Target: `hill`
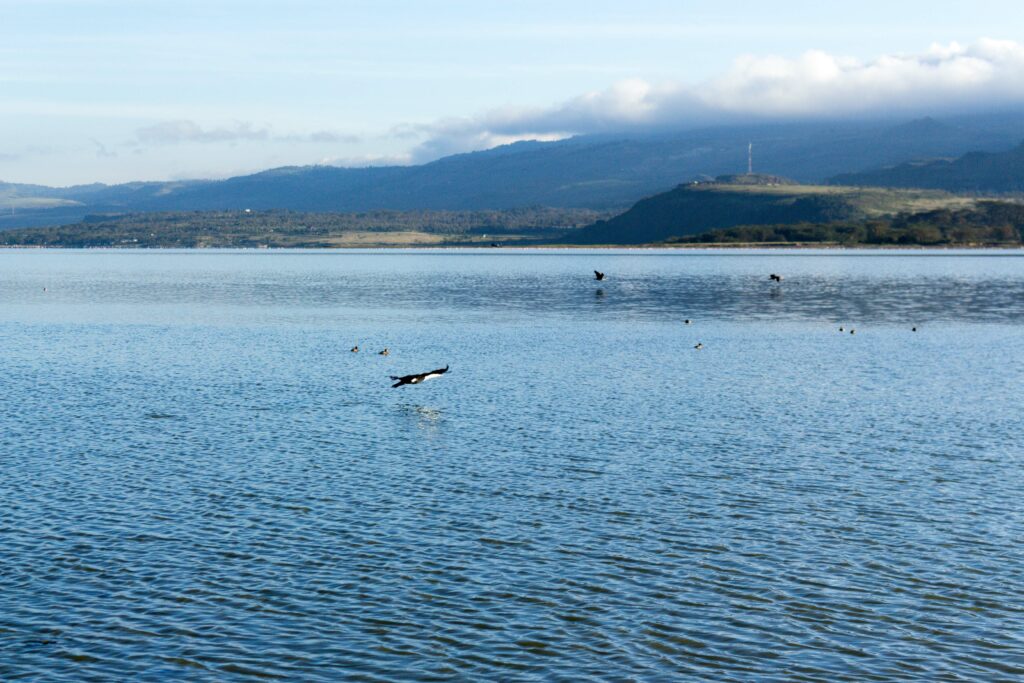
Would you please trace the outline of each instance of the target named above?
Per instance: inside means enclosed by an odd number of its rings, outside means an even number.
[[[730,182],[690,183],[637,202],[629,211],[608,220],[603,220],[565,237],[566,241],[576,244],[639,244],[661,242],[670,238],[704,233],[711,230],[741,226],[811,223],[820,224],[859,220],[946,208],[960,208],[973,205],[973,200],[928,190],[895,190],[753,182],[749,179],[742,183]]]
[[[996,193],[1024,193],[1024,143],[1008,151],[991,153],[987,152],[972,152],[953,160],[934,160],[925,162],[905,163],[894,167],[858,173],[841,174],[830,179],[831,184],[905,188],[915,187],[940,189],[957,192]]]
[[[959,209],[940,209],[890,217],[828,223],[800,223],[796,224],[740,226],[666,240],[666,245],[709,244],[721,245],[826,244],[846,246],[983,246],[1020,247],[1024,241],[1024,205],[1010,202],[982,201],[973,206]]]
[[[485,151],[451,156],[424,165],[359,168],[316,166],[280,168],[219,181],[153,182],[51,188],[0,183],[0,228],[81,222],[85,215],[112,212],[285,209],[309,212],[359,212],[377,210],[481,210],[538,206],[624,210],[641,198],[667,190],[681,182],[706,175],[713,176],[746,169],[747,143],[753,141],[755,165],[802,182],[818,182],[842,172],[896,164],[913,158],[957,156],[971,150],[1006,151],[1018,140],[1024,114],[943,120],[924,119],[897,124],[885,121],[729,126],[680,132],[643,135],[583,136],[555,142],[521,142]],[[41,198],[56,204],[23,204]]]

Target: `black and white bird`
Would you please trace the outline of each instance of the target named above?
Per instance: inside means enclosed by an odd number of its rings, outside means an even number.
[[[694,347],[694,349],[699,350],[703,349],[703,344],[699,342]]]
[[[447,372],[450,366],[444,366],[446,367],[419,374],[412,374],[400,377],[396,376],[390,376],[392,380],[396,380],[396,383],[391,386],[395,388],[405,385],[412,385],[421,383],[427,380],[439,377]]]
[[[390,352],[388,348],[384,348],[382,351],[378,352],[378,355],[384,356],[388,356]]]
[[[351,349],[352,354],[353,353],[358,353],[359,351],[359,346],[357,345]]]
[[[605,278],[605,274],[602,272],[594,270],[595,276],[596,281],[601,281]]]
[[[684,322],[685,325],[689,325],[691,324],[691,320],[689,319],[685,319]]]
[[[780,275],[773,273],[769,275],[770,279],[776,282],[781,282],[784,278]]]

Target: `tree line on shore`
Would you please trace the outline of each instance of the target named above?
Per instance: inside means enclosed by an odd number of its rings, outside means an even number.
[[[61,226],[0,231],[0,245],[84,247],[117,246],[179,247],[210,246],[321,246],[325,239],[355,232],[414,232],[447,236],[453,239],[467,235],[491,235],[500,240],[503,235],[549,237],[593,223],[608,214],[589,209],[569,209],[542,207],[530,207],[522,209],[466,211],[377,211],[353,213],[316,213],[281,210],[253,211],[244,210],[226,211],[163,212],[87,216],[83,222]]]
[[[1024,243],[1024,205],[1010,202],[982,201],[967,209],[943,209],[912,213],[901,213],[893,217],[821,223],[803,222],[767,225],[746,225],[708,231],[698,234],[669,238],[665,244],[825,243],[844,245],[894,246],[1017,245]]]

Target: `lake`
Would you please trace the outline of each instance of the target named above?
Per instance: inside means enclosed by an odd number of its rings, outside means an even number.
[[[1024,406],[1024,252],[493,250],[472,251],[0,251],[0,680],[661,680],[766,681],[1017,680],[1024,675]],[[447,366],[446,376],[393,390],[389,377]]]

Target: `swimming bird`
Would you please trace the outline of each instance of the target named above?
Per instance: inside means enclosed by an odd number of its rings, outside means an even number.
[[[855,329],[851,328],[850,333],[851,335],[855,334]]]
[[[689,319],[685,319],[684,322],[684,324],[689,325],[691,324],[691,320]]]
[[[393,380],[397,382],[391,386],[395,388],[405,385],[419,384],[427,380],[439,377],[448,371],[449,367],[447,364],[446,367],[419,374],[412,374],[400,377],[396,376],[389,376]]]
[[[839,328],[839,332],[845,332],[844,327],[840,326]]]
[[[359,346],[357,345],[355,345],[351,350],[352,353],[356,353],[359,352]]]
[[[598,281],[602,281],[605,277],[605,274],[602,272],[596,270],[594,271],[595,275],[595,279]]]
[[[775,274],[774,273],[769,275],[770,279],[776,282],[780,282],[784,279],[781,275]]]
[[[699,350],[703,349],[703,344],[699,342],[694,347],[694,349]]]
[[[378,353],[378,355],[384,356],[388,356],[389,354],[389,350],[388,348],[384,348],[383,350]]]
[[[914,332],[916,332],[918,327],[914,326],[911,331]]]

